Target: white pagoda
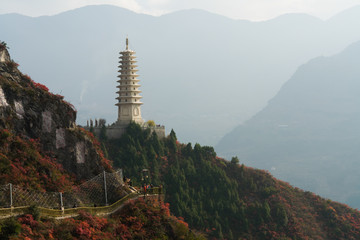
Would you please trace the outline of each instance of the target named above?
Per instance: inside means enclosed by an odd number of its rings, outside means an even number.
[[[142,105],[140,93],[139,87],[140,87],[137,71],[137,67],[135,58],[135,51],[129,50],[128,37],[126,40],[126,49],[120,53],[119,70],[120,75],[117,77],[121,78],[117,81],[120,84],[116,87],[120,90],[117,91],[118,97],[116,98],[119,102],[115,105],[118,106],[118,112],[117,125],[128,125],[132,121],[133,121],[141,125],[145,122],[144,121],[141,116],[141,105]]]
[[[119,97],[115,98],[119,101],[115,104],[118,108],[118,117],[116,122],[110,125],[105,126],[106,120],[102,119],[95,119],[95,126],[93,121],[91,118],[87,123],[86,130],[93,131],[95,135],[100,136],[104,127],[106,128],[106,135],[108,139],[119,139],[126,131],[127,126],[133,121],[141,125],[142,129],[150,129],[150,131],[156,133],[159,138],[165,138],[165,126],[161,125],[149,125],[149,123],[144,123],[141,114],[142,97],[140,96],[141,91],[139,90],[140,86],[137,72],[138,72],[135,58],[135,52],[129,49],[128,37],[126,40],[126,49],[120,52],[119,71],[120,75],[118,75],[119,79],[117,82],[119,83],[117,93]]]

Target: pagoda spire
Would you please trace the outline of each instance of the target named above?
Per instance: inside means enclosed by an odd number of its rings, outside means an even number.
[[[118,106],[118,115],[117,124],[122,125],[128,125],[132,121],[141,124],[144,122],[141,116],[141,108],[140,108],[142,104],[141,99],[139,87],[142,86],[139,84],[140,80],[138,78],[136,60],[135,51],[129,50],[128,43],[128,38],[126,38],[126,49],[120,52],[119,71],[120,75],[118,75],[119,79],[117,82],[119,83],[117,92],[118,96],[117,98],[118,102],[115,106]]]

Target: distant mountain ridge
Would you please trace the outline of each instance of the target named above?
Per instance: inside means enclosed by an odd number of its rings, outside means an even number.
[[[178,131],[179,140],[213,144],[240,122],[244,121],[260,110],[297,68],[301,64],[316,56],[332,54],[340,51],[351,43],[360,39],[359,24],[357,18],[346,20],[333,18],[329,21],[323,21],[307,15],[291,14],[263,22],[253,22],[241,20],[234,20],[204,11],[196,10],[186,10],[157,17],[135,13],[121,8],[110,6],[88,6],[56,15],[33,18],[12,14],[0,15],[0,30],[2,40],[8,42],[15,60],[21,61],[21,69],[29,73],[39,82],[46,84],[52,91],[66,96],[77,107],[79,123],[84,124],[88,118],[106,118],[110,124],[116,119],[115,97],[117,76],[118,52],[124,48],[124,40],[127,34],[130,40],[130,47],[137,52],[139,63],[139,71],[144,99],[143,115],[147,120],[152,119]]]
[[[360,207],[359,167],[358,162],[360,155],[359,147],[360,141],[360,96],[360,71],[358,64],[360,57],[360,42],[356,42],[340,54],[330,57],[320,57],[312,60],[300,67],[290,80],[285,83],[277,95],[269,102],[268,106],[261,111],[250,120],[236,128],[222,139],[216,148],[219,154],[227,156],[238,155],[242,162],[255,167],[271,170],[274,175],[295,185],[339,201],[345,202],[354,207]]]

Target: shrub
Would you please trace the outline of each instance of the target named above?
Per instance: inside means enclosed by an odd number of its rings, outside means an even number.
[[[21,224],[14,218],[9,218],[3,221],[0,226],[1,228],[0,235],[0,239],[9,239],[9,237],[14,236],[19,234],[21,230]]]
[[[8,49],[7,43],[3,41],[1,41],[0,44],[0,51],[7,49]]]
[[[152,120],[148,120],[147,123],[149,127],[155,127],[156,126],[154,121]]]
[[[40,216],[40,212],[38,208],[36,207],[38,206],[32,205],[28,208],[27,213],[32,215],[34,219],[35,220],[39,220]]]
[[[239,164],[239,160],[237,156],[233,157],[232,156],[231,163],[235,165]]]
[[[19,64],[12,60],[11,61],[7,61],[6,63],[7,67],[11,70],[13,70],[19,66]]]
[[[34,87],[42,90],[46,92],[49,92],[49,90],[45,85],[38,83],[34,82],[36,81],[31,80],[32,83]]]

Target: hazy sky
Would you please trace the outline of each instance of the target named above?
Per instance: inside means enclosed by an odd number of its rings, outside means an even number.
[[[154,15],[159,15],[170,12],[183,9],[195,8],[202,9],[236,19],[245,19],[257,21],[272,18],[285,13],[300,12],[309,14],[324,19],[326,19],[341,11],[356,5],[360,5],[360,0],[0,0],[0,14],[15,12],[30,16],[51,15],[68,10],[88,5],[101,4],[110,4],[126,8],[137,12],[146,13]]]

